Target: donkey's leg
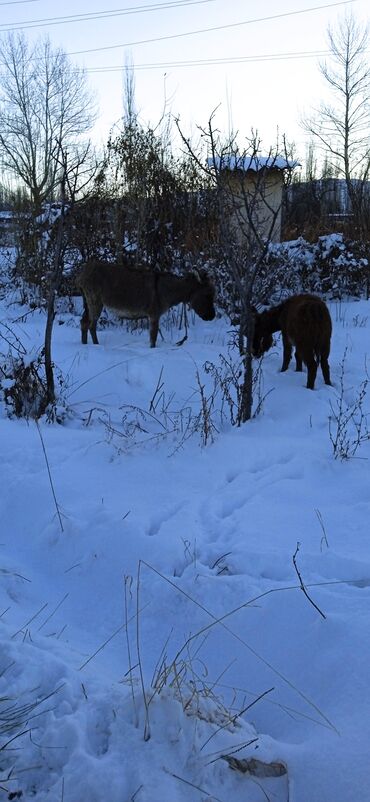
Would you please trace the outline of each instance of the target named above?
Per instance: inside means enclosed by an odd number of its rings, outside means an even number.
[[[285,372],[288,368],[291,359],[292,351],[292,346],[289,340],[286,335],[285,336],[283,332],[283,362],[281,370],[283,372]]]
[[[321,354],[320,361],[323,377],[326,385],[331,385],[330,374],[330,369],[328,361],[329,351],[329,349],[324,349]]]
[[[306,362],[308,372],[307,381],[307,388],[313,390],[315,382],[317,371],[317,362],[313,353],[309,358],[305,359],[305,364]]]
[[[298,352],[297,347],[295,351],[296,368],[296,372],[302,372],[302,358]]]
[[[81,340],[82,344],[87,344],[88,333],[89,327],[89,315],[88,306],[85,298],[83,295],[84,310],[81,319],[80,323],[81,331]]]
[[[89,328],[91,335],[93,343],[94,344],[99,344],[96,329],[97,320],[95,318],[91,323]]]
[[[158,333],[159,325],[159,318],[157,317],[151,317],[149,318],[150,338],[150,347],[154,348],[156,346],[156,342]]]
[[[94,344],[99,344],[96,331],[96,325],[101,313],[103,306],[100,299],[94,293],[90,293],[85,291],[84,302],[85,308],[83,316],[81,320],[82,340],[83,344],[87,342],[87,329],[89,330]]]
[[[95,344],[99,344],[96,329],[97,322],[100,316],[103,306],[102,304],[97,301],[95,301],[93,305],[90,306],[90,317],[89,328],[93,343]]]

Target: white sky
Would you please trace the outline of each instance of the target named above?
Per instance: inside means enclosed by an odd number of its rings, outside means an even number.
[[[299,124],[302,112],[309,109],[323,93],[323,83],[319,74],[317,52],[327,50],[326,33],[328,24],[334,25],[346,9],[352,9],[356,19],[365,25],[368,18],[368,0],[356,0],[302,13],[291,13],[330,4],[330,0],[263,0],[257,3],[250,0],[173,0],[173,7],[168,8],[169,0],[111,0],[107,3],[102,0],[64,0],[63,4],[52,4],[47,0],[23,0],[23,2],[1,2],[1,31],[29,23],[30,27],[22,27],[26,36],[34,38],[47,32],[53,44],[73,53],[72,60],[88,70],[90,83],[96,91],[101,116],[94,132],[96,143],[105,143],[111,127],[122,115],[123,64],[130,57],[135,65],[136,104],[143,121],[158,122],[166,101],[167,109],[180,116],[184,128],[188,134],[198,125],[205,125],[213,109],[221,103],[217,116],[218,127],[227,134],[230,118],[233,128],[240,132],[239,142],[254,128],[260,132],[266,149],[275,142],[277,128],[297,144],[299,158],[305,155],[305,136]],[[255,59],[261,56],[304,52],[314,53],[308,57],[271,59],[232,64],[229,60],[237,57]],[[160,38],[225,25],[232,27],[148,43],[134,44],[140,40]],[[60,17],[94,13],[106,14],[105,18],[60,23]],[[177,66],[173,63],[206,59],[224,59],[220,65]],[[141,65],[159,63],[164,66],[141,70]],[[107,68],[104,72],[92,72],[100,68]],[[153,6],[156,10],[139,10]],[[264,16],[276,18],[261,21]],[[168,5],[158,11],[158,5]],[[121,13],[130,9],[133,13]],[[47,24],[39,23],[47,18]]]

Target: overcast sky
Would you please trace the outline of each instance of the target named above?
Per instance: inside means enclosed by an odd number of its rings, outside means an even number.
[[[326,33],[328,25],[335,26],[339,18],[351,10],[357,20],[365,25],[369,16],[367,0],[356,0],[350,3],[334,3],[315,0],[169,0],[66,0],[61,4],[37,0],[5,2],[0,0],[1,14],[0,31],[22,27],[25,35],[33,39],[47,33],[55,46],[62,46],[75,62],[88,70],[89,80],[96,92],[101,115],[94,133],[97,143],[105,143],[111,127],[122,115],[123,67],[128,58],[135,64],[136,104],[142,120],[156,124],[165,107],[181,119],[185,132],[194,131],[197,124],[205,125],[211,112],[220,104],[217,119],[218,126],[227,134],[230,125],[240,132],[239,142],[254,128],[260,132],[266,149],[276,141],[276,128],[296,142],[300,159],[305,155],[305,137],[299,125],[300,118],[322,95],[323,83],[318,70],[319,55],[327,49]],[[219,64],[206,62],[219,59]]]

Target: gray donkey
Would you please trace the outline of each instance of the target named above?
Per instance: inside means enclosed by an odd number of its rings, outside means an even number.
[[[86,345],[89,330],[94,344],[98,344],[96,325],[104,305],[115,311],[121,316],[130,319],[148,318],[150,330],[150,346],[155,348],[159,326],[159,319],[169,308],[182,302],[186,303],[204,320],[211,320],[215,318],[214,295],[214,286],[205,273],[191,270],[185,277],[180,277],[169,272],[156,272],[142,268],[138,269],[117,264],[92,260],[84,264],[78,279],[78,283],[82,291],[84,302],[84,310],[81,320],[81,342]]]

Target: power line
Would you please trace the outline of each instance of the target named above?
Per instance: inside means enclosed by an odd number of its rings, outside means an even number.
[[[286,53],[264,54],[253,56],[239,56],[201,59],[184,61],[160,62],[156,62],[131,65],[119,65],[108,67],[92,67],[85,70],[88,73],[101,74],[99,73],[122,71],[127,69],[133,71],[151,69],[166,69],[180,67],[207,66],[211,66],[246,63],[266,62],[283,60],[291,60],[303,58],[317,58],[329,55],[330,51],[327,50],[323,51],[302,51]]]
[[[211,32],[235,28],[260,22],[270,21],[283,18],[316,11],[341,6],[345,6],[358,1],[356,0],[340,0],[340,2],[329,3],[300,10],[280,13],[275,15],[251,19],[235,23],[232,23],[175,34],[122,43],[117,45],[113,45],[68,52],[67,54],[71,56],[122,48],[174,39]]]
[[[90,12],[64,16],[44,18],[34,20],[22,21],[18,23],[1,23],[0,27],[6,31],[21,30],[32,28],[79,22],[91,21],[115,17],[155,11],[174,9],[192,5],[200,5],[216,1],[214,0],[176,0],[167,0],[167,2],[158,2],[153,5],[145,5],[137,7],[130,7],[123,9],[113,9],[97,12]],[[34,2],[38,0],[16,0],[16,2]],[[1,6],[8,3],[0,3]]]
[[[158,62],[106,66],[85,68],[86,73],[96,73],[113,72],[127,70],[131,71],[151,69],[162,69],[193,66],[211,66],[246,63],[267,62],[285,60],[293,60],[303,58],[317,58],[331,55],[331,50],[316,50],[314,51],[295,51],[264,54],[258,54],[254,56],[235,56],[212,58],[176,61]],[[363,51],[368,53],[369,49]]]
[[[39,2],[39,0],[8,0],[5,2],[0,2],[0,6],[6,6],[4,5],[11,6],[21,4],[37,2]]]

